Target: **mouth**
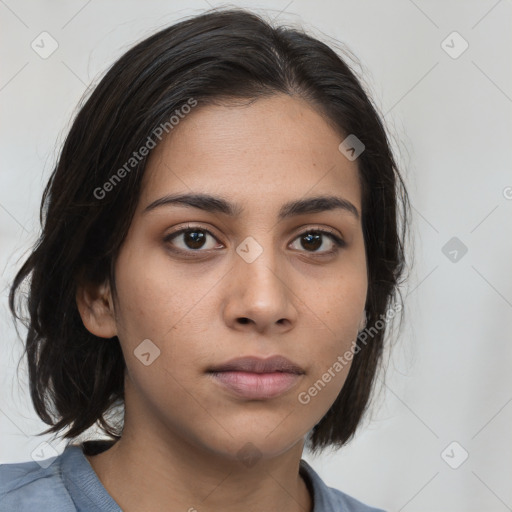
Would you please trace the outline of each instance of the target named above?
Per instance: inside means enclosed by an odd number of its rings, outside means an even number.
[[[282,395],[295,386],[305,373],[304,369],[282,356],[275,356],[265,359],[252,356],[234,359],[218,366],[209,369],[208,373],[215,381],[232,394],[245,399],[260,400],[270,399]]]

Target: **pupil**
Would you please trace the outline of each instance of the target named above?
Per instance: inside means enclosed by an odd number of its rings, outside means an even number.
[[[189,248],[196,249],[201,248],[204,243],[205,234],[196,230],[185,231],[185,242]]]
[[[314,250],[318,249],[321,245],[321,234],[314,234],[310,233],[304,236],[303,237],[303,242],[306,240],[306,244],[313,242],[313,246],[311,246],[311,244],[309,248]],[[307,247],[302,243],[303,247],[307,249],[309,247]]]

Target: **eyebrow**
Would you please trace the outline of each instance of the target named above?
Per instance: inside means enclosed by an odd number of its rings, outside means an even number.
[[[144,208],[143,213],[151,211],[163,206],[167,206],[178,205],[200,209],[212,213],[221,213],[232,217],[239,216],[244,212],[243,206],[239,204],[230,202],[224,198],[207,194],[197,193],[189,193],[185,194],[173,194],[167,195],[156,200]],[[349,213],[359,220],[360,216],[359,212],[355,206],[349,201],[343,198],[335,196],[318,196],[309,198],[291,201],[282,205],[278,214],[279,221],[295,216],[335,210],[341,210]]]

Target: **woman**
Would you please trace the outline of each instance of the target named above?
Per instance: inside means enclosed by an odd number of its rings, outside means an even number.
[[[209,511],[249,510],[310,511],[377,511],[325,483],[301,457],[305,445],[315,452],[328,446],[341,447],[353,436],[367,407],[382,353],[386,323],[401,307],[396,298],[404,260],[407,195],[378,115],[349,66],[325,44],[299,31],[273,26],[246,10],[216,10],[182,21],[142,41],[115,63],[79,111],[42,198],[43,227],[41,239],[17,275],[11,288],[10,306],[14,315],[20,284],[29,276],[27,353],[32,401],[41,419],[70,441],[97,423],[112,440],[71,444],[56,459],[2,466],[2,510]]]

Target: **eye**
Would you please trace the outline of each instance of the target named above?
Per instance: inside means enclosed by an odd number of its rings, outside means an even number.
[[[203,252],[224,246],[217,242],[216,238],[206,227],[187,225],[187,227],[174,232],[168,235],[164,238],[164,242],[169,244],[174,252],[184,253]],[[307,252],[320,255],[330,255],[338,252],[340,248],[347,246],[345,241],[330,230],[313,228],[303,232],[294,239],[300,241],[301,248],[294,248],[300,251],[303,249]],[[211,239],[209,244],[207,239]],[[318,250],[322,248],[325,250]]]
[[[209,246],[207,241],[209,237],[215,241],[216,239],[210,231],[200,226],[192,226],[188,225],[187,227],[167,235],[163,241],[167,243],[174,242],[170,245],[179,252],[204,252],[216,248],[217,244],[210,242]],[[198,250],[203,249],[203,251]]]
[[[300,245],[308,252],[321,255],[330,255],[338,252],[340,248],[345,247],[345,241],[338,236],[332,231],[325,229],[310,229],[303,232],[295,239],[300,241]],[[325,247],[326,238],[328,240],[327,249],[321,250],[319,251],[320,248]]]

